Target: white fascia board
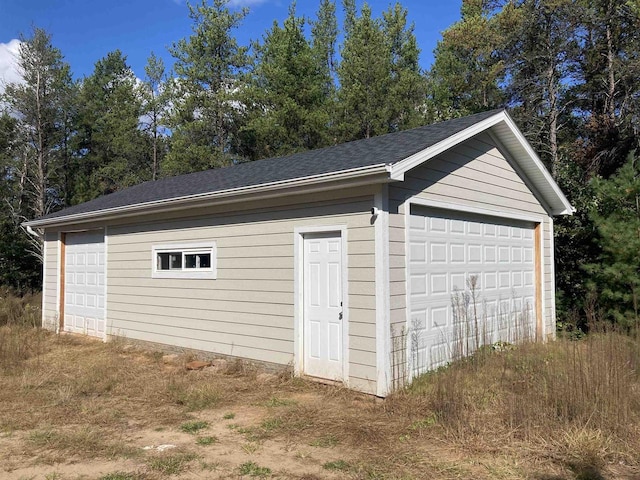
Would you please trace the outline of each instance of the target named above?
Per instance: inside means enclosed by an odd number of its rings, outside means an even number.
[[[544,178],[553,191],[564,208],[563,210],[559,210],[552,212],[556,215],[571,215],[576,211],[553,178],[535,151],[531,146],[510,116],[504,111],[504,120],[514,136],[531,159],[536,167],[542,174]]]
[[[504,120],[506,113],[502,111],[459,132],[431,146],[392,165],[390,175],[392,180],[402,181],[406,172],[416,167],[430,159],[448,150],[483,131]]]
[[[194,204],[237,197],[236,201],[247,200],[248,195],[258,198],[265,194],[286,195],[282,190],[298,188],[311,188],[316,185],[320,190],[331,189],[324,184],[333,182],[355,180],[375,175],[386,174],[378,180],[382,182],[388,181],[388,164],[378,164],[371,166],[363,167],[325,174],[250,186],[160,200],[75,214],[40,220],[36,219],[24,223],[25,226],[36,227],[47,227],[80,223],[103,219],[174,210],[185,208],[192,208]],[[372,183],[372,179],[368,178],[365,183]]]
[[[575,211],[534,150],[506,111],[502,111],[459,132],[436,144],[394,164],[389,168],[391,180],[402,181],[406,172],[484,131],[502,122],[507,126],[514,137],[526,153],[533,164],[542,174],[545,181],[551,188],[556,197],[555,202],[547,202],[553,204],[560,204],[564,207],[551,212],[556,215],[570,215]]]

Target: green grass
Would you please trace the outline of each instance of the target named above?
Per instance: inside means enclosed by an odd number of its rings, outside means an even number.
[[[235,418],[235,413],[230,412],[225,414],[224,414],[222,418],[225,420],[230,420]]]
[[[310,446],[325,448],[335,447],[339,442],[335,435],[326,435],[311,441]]]
[[[271,476],[272,470],[266,467],[262,467],[258,466],[255,462],[246,462],[239,466],[239,471],[240,475],[248,475],[252,477],[264,477]]]
[[[195,434],[201,430],[207,428],[209,425],[209,423],[205,421],[192,421],[184,423],[180,426],[180,430],[186,433]]]
[[[271,397],[265,404],[266,407],[275,407],[290,406],[295,405],[298,403],[294,400],[288,399],[280,399],[276,397]]]
[[[201,446],[206,446],[211,445],[218,442],[218,441],[217,437],[213,436],[207,436],[203,437],[198,437],[195,443]]]
[[[174,454],[153,458],[148,461],[148,465],[150,469],[165,475],[175,475],[184,472],[187,468],[188,464],[198,456],[192,453],[174,453]]]
[[[132,473],[120,472],[113,472],[100,477],[99,476],[99,480],[137,480],[143,478],[137,475]]]
[[[337,461],[328,462],[324,464],[323,463],[323,468],[327,470],[334,471],[347,471],[351,469],[351,465],[347,462],[343,460],[335,460]]]

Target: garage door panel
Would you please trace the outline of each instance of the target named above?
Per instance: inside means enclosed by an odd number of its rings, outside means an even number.
[[[531,330],[535,292],[533,224],[474,215],[470,215],[412,206],[409,239],[409,272],[411,307],[411,356],[414,369],[421,371],[439,366],[449,361],[469,344],[476,349],[475,343],[490,343],[500,340],[512,340]],[[480,331],[475,332],[475,323]],[[473,301],[474,296],[476,303],[474,310]]]
[[[100,337],[104,335],[105,329],[104,311],[105,307],[105,288],[104,284],[105,268],[104,235],[102,231],[66,233],[65,243],[65,330]]]

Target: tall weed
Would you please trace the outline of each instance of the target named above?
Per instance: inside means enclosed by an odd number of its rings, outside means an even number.
[[[41,353],[44,346],[43,337],[45,333],[39,327],[41,320],[41,294],[29,294],[19,297],[7,288],[0,288],[0,369],[4,371],[18,367],[26,360]]]

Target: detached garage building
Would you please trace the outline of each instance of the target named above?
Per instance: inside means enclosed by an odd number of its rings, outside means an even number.
[[[499,110],[328,148],[149,182],[28,222],[45,233],[43,324],[48,329],[80,333],[106,339],[113,336],[198,350],[285,366],[291,363],[298,374],[343,382],[353,389],[384,396],[408,376],[443,364],[455,357],[462,341],[472,349],[479,343],[513,339],[517,333],[543,340],[555,332],[553,236],[553,215],[571,214],[572,207],[506,112]],[[481,336],[465,327],[481,319]]]

